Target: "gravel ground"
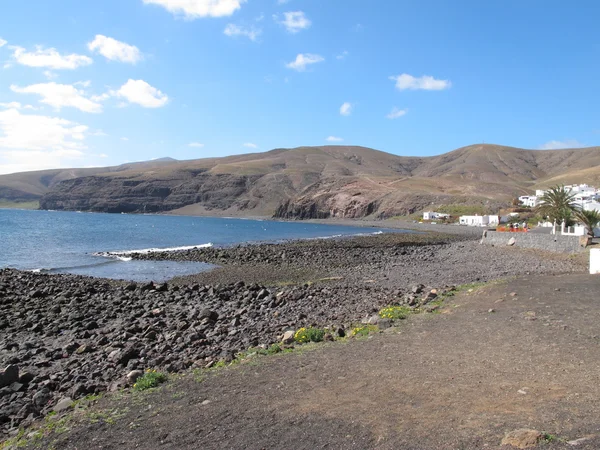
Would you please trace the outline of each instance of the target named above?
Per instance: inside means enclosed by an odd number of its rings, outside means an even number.
[[[483,246],[471,238],[460,236],[391,233],[374,236],[207,249],[136,256],[140,258],[201,261],[219,264],[221,269],[159,285],[114,282],[75,276],[34,274],[10,270],[0,270],[0,367],[9,366],[0,376],[0,429],[6,433],[51,411],[60,401],[123,387],[131,371],[153,368],[174,372],[209,365],[221,359],[229,360],[238,352],[257,345],[266,345],[279,341],[284,331],[310,325],[343,330],[375,313],[384,306],[398,302],[416,285],[443,290],[454,285],[526,274],[550,274],[580,272],[586,268],[581,259],[514,248]]]

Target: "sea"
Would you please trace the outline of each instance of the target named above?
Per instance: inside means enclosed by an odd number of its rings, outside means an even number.
[[[346,236],[378,234],[385,232],[400,232],[392,230],[299,222],[159,215],[141,215],[0,209],[0,268],[10,268],[47,273],[66,273],[113,279],[162,282],[174,277],[194,274],[213,269],[213,265],[200,262],[136,261],[127,255],[132,252],[148,252],[158,250],[180,250],[197,247],[219,246],[223,247],[246,243],[277,242],[299,239],[334,238]]]

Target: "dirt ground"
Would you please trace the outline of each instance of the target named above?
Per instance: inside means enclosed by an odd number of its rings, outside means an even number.
[[[82,416],[68,433],[49,436],[43,444],[59,449],[234,449],[367,449],[497,449],[506,431],[529,427],[546,433],[553,441],[539,444],[545,448],[600,449],[600,278],[579,273],[557,276],[529,276],[492,284],[447,299],[442,313],[412,316],[393,329],[365,338],[320,345],[311,350],[250,359],[241,364],[203,374],[190,374],[172,381],[156,392],[106,396]],[[576,447],[567,442],[585,437]]]

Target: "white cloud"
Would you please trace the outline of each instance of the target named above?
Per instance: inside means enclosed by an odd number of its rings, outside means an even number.
[[[92,64],[93,60],[87,56],[78,54],[62,55],[54,48],[45,49],[38,46],[35,51],[28,52],[23,47],[14,47],[13,57],[17,63],[30,67],[43,68],[48,68],[56,70],[73,70],[79,67]]]
[[[288,32],[293,33],[297,33],[302,30],[309,28],[311,25],[311,21],[306,17],[304,12],[300,11],[295,11],[291,12],[284,12],[284,19],[280,21],[278,16],[274,14],[274,19],[279,23],[284,26]]]
[[[433,78],[435,77],[425,75],[420,77],[415,77],[408,74],[400,74],[402,75],[388,77],[392,80],[396,82],[396,88],[399,90],[444,90],[451,87],[451,82],[447,80],[440,80]]]
[[[38,109],[31,105],[24,105],[19,102],[11,102],[7,103],[0,103],[0,107],[2,108],[9,109],[15,109],[19,110],[23,109],[30,110],[34,110]]]
[[[27,86],[23,88],[13,85],[11,87],[11,91],[22,94],[36,94],[42,97],[40,102],[51,106],[59,110],[63,107],[72,107],[88,113],[98,113],[102,112],[102,105],[86,97],[84,91],[76,88],[74,85],[67,85],[52,82],[48,83],[44,83]]]
[[[331,142],[342,142],[344,139],[340,137],[332,136],[330,136],[326,138],[326,141]]]
[[[204,146],[204,144],[196,142],[192,142],[188,144],[189,147],[198,148],[203,148]]]
[[[181,15],[188,19],[195,19],[203,17],[220,17],[229,16],[239,9],[246,0],[142,0],[146,4],[151,4],[158,5],[163,7],[173,14],[177,15]]]
[[[290,0],[277,0],[277,4],[281,5],[286,4],[290,2]]]
[[[112,93],[112,95],[126,99],[129,103],[134,103],[146,108],[157,108],[165,106],[169,100],[168,96],[149,84],[143,80],[136,80],[130,79],[117,91]]]
[[[402,109],[402,110],[396,107],[393,107],[391,111],[386,117],[389,119],[396,119],[401,117],[407,114],[408,110],[406,109]]]
[[[52,80],[57,78],[58,76],[57,74],[49,70],[47,70],[43,72],[44,76],[46,76],[47,79]]]
[[[6,45],[7,43],[7,41],[1,38],[0,39],[0,48]]]
[[[580,148],[586,145],[574,139],[566,139],[568,140],[560,141],[554,140],[547,142],[539,147],[539,149],[544,150],[564,149],[567,148]]]
[[[107,154],[104,153],[97,155],[101,158],[107,158],[108,156]]]
[[[341,60],[345,59],[349,54],[349,52],[347,51],[343,51],[343,52],[337,55],[336,54],[336,59]]]
[[[346,102],[342,104],[340,108],[340,114],[344,116],[348,116],[351,115],[353,107],[352,103]]]
[[[259,146],[253,143],[244,143],[243,146],[249,148],[257,149],[258,147]]]
[[[105,137],[109,135],[102,130],[100,129],[93,132],[89,133],[90,136],[101,137]]]
[[[60,118],[38,115],[23,115],[16,109],[10,109],[5,111],[0,111],[0,173],[8,173],[31,170],[36,170],[68,166],[70,161],[79,160],[84,156],[83,151],[87,148],[84,142],[89,127]]]
[[[295,70],[300,71],[304,71],[307,65],[315,64],[321,62],[325,60],[322,56],[315,54],[304,53],[306,54],[298,54],[295,61],[286,64],[286,67]]]
[[[137,63],[142,59],[142,55],[140,51],[136,46],[127,44],[109,37],[101,35],[96,35],[94,40],[88,44],[89,50],[93,52],[96,51],[108,59],[114,61],[118,61],[133,64]]]
[[[258,37],[262,34],[262,30],[258,28],[254,27],[244,27],[233,24],[228,24],[224,30],[224,34],[231,37],[243,36],[248,37],[251,41],[256,41]]]
[[[121,141],[125,141],[125,142],[129,141],[129,138],[125,137],[121,137],[120,139]]]

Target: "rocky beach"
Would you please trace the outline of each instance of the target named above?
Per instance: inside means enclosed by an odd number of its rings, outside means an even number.
[[[312,325],[325,328],[333,335],[343,336],[357,323],[377,320],[375,316],[380,309],[391,304],[404,304],[410,307],[425,306],[429,301],[460,284],[485,281],[525,274],[555,274],[584,271],[584,261],[572,257],[505,247],[482,246],[473,235],[388,233],[374,236],[289,242],[130,255],[138,259],[210,262],[220,267],[215,270],[158,284],[114,281],[67,275],[49,275],[5,269],[0,271],[0,367],[5,368],[0,374],[0,428],[4,434],[83,396],[124,388],[141,371],[152,368],[173,372],[209,367],[221,360],[230,361],[239,351],[280,342],[285,332]]]

